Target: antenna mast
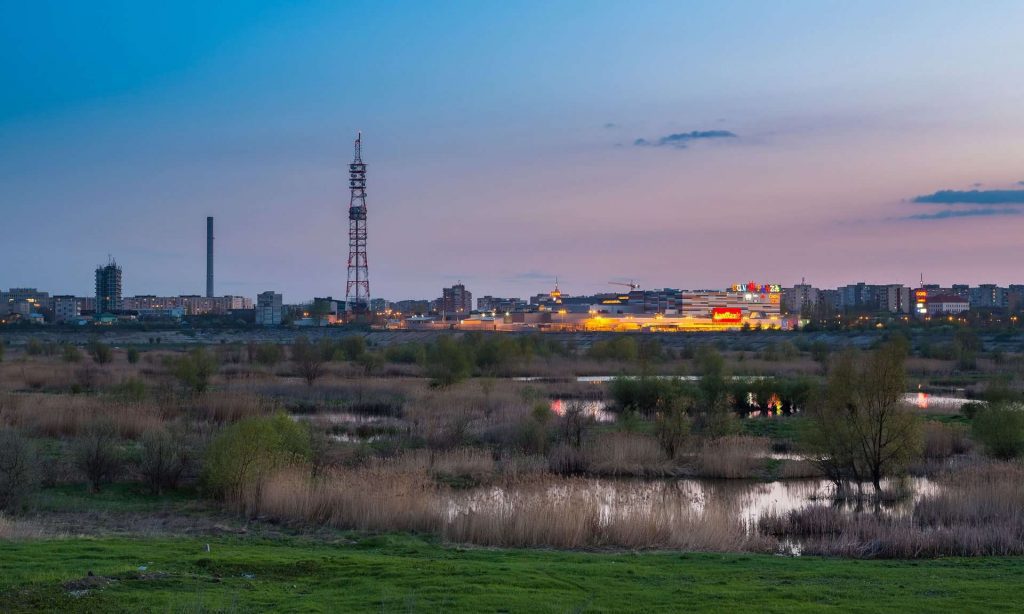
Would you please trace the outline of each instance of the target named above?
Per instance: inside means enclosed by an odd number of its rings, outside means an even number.
[[[366,219],[367,215],[366,202],[366,167],[361,158],[361,132],[358,132],[354,144],[354,158],[350,166],[349,246],[349,253],[347,267],[347,280],[345,296],[346,310],[354,312],[363,312],[369,309],[370,296],[366,247],[367,239]]]

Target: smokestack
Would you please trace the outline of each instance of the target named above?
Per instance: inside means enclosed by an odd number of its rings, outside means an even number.
[[[214,295],[214,266],[213,262],[214,254],[214,245],[213,222],[214,218],[211,216],[207,218],[207,270],[206,293],[206,298],[212,298]]]

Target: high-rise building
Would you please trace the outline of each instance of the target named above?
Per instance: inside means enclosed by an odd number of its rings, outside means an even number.
[[[122,270],[112,258],[107,265],[98,267],[95,272],[96,313],[111,313],[123,310],[122,293]]]
[[[441,311],[448,316],[457,316],[461,314],[469,314],[472,310],[472,296],[471,292],[467,291],[464,285],[460,282],[449,288],[443,288]]]
[[[283,299],[281,294],[270,291],[266,291],[259,294],[257,298],[255,316],[255,324],[263,326],[276,326],[281,324],[283,317]]]

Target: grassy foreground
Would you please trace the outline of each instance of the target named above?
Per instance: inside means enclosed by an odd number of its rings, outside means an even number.
[[[1024,571],[1024,558],[945,559],[924,561],[872,561],[737,555],[660,553],[638,554],[469,549],[446,547],[407,536],[357,536],[332,545],[298,538],[267,540],[234,537],[210,539],[67,539],[0,543],[0,611],[376,611],[463,611],[554,612],[577,611],[735,611],[786,612],[834,609],[845,611],[1010,611],[1019,605],[1018,585]]]

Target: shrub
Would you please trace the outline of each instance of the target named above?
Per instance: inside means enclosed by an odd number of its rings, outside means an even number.
[[[655,433],[662,448],[669,460],[674,459],[685,442],[690,430],[690,422],[686,412],[686,405],[678,399],[669,408],[657,414],[655,422]]]
[[[130,348],[127,352],[127,359],[130,364],[134,364],[138,363],[140,356],[138,349],[134,348]]]
[[[338,350],[344,359],[350,361],[355,361],[366,352],[366,343],[364,338],[360,335],[350,335],[341,339],[338,344]]]
[[[406,343],[388,346],[384,351],[384,357],[389,362],[403,364],[423,364],[426,360],[426,351],[423,345],[416,343]]]
[[[973,421],[973,435],[983,446],[988,455],[1001,459],[1009,459],[1019,457],[1024,451],[1024,404],[1015,403],[1011,404],[994,404],[977,413]]]
[[[310,387],[321,375],[324,363],[326,359],[321,349],[313,345],[304,337],[297,338],[292,347],[292,358],[297,371]]]
[[[180,437],[173,436],[167,429],[156,429],[145,432],[140,440],[141,448],[141,455],[139,463],[139,471],[152,492],[158,495],[162,494],[164,490],[176,488],[182,476],[189,466],[191,458],[186,447]]]
[[[659,378],[645,377],[636,378],[626,377],[615,377],[610,384],[610,393],[615,402],[616,408],[620,411],[633,409],[644,414],[652,414],[662,408],[668,407],[675,399],[684,393],[678,381]]]
[[[94,339],[87,346],[87,350],[97,364],[107,364],[113,361],[113,351],[110,346]]]
[[[74,458],[76,466],[85,476],[92,492],[96,493],[100,492],[102,484],[112,482],[121,471],[123,464],[123,458],[119,449],[117,431],[114,425],[109,421],[98,421],[89,426],[85,435],[74,444]]]
[[[217,371],[217,364],[215,358],[202,347],[191,350],[187,355],[168,359],[168,365],[172,373],[185,390],[197,393],[205,392],[209,384],[209,379]]]
[[[132,377],[124,380],[109,389],[111,394],[123,400],[139,402],[145,400],[147,393],[147,388],[144,381],[136,377]]]
[[[284,350],[280,345],[272,343],[262,343],[260,344],[250,343],[247,348],[250,362],[254,362],[262,365],[271,367],[276,365],[284,359]]]
[[[587,352],[588,357],[601,361],[608,360],[618,360],[626,362],[635,362],[639,356],[639,348],[637,343],[632,337],[622,336],[616,336],[612,339],[599,341],[593,343]]]
[[[69,344],[63,346],[62,357],[65,362],[74,363],[80,362],[82,356],[80,350],[76,346]]]
[[[290,419],[285,413],[279,413],[271,417],[256,417],[244,419],[228,427],[212,441],[207,453],[203,473],[203,484],[212,495],[224,498],[237,497],[254,494],[253,489],[258,490],[262,481],[279,469],[309,461],[311,454],[309,433],[306,426]]]
[[[358,362],[363,368],[366,375],[371,375],[384,366],[384,358],[380,353],[374,352],[366,352],[359,357]]]
[[[471,364],[467,350],[459,345],[450,336],[441,336],[429,349],[427,357],[427,374],[431,381],[431,386],[442,387],[453,385],[469,376]]]
[[[26,354],[33,356],[39,355],[43,353],[43,345],[38,339],[32,338],[27,343],[25,348]]]
[[[35,448],[27,438],[13,430],[0,431],[0,510],[8,511],[18,509],[30,494],[35,491],[39,484],[37,454]]]
[[[1,342],[0,340],[0,362],[2,362],[4,357],[5,349],[5,345],[2,340]]]

